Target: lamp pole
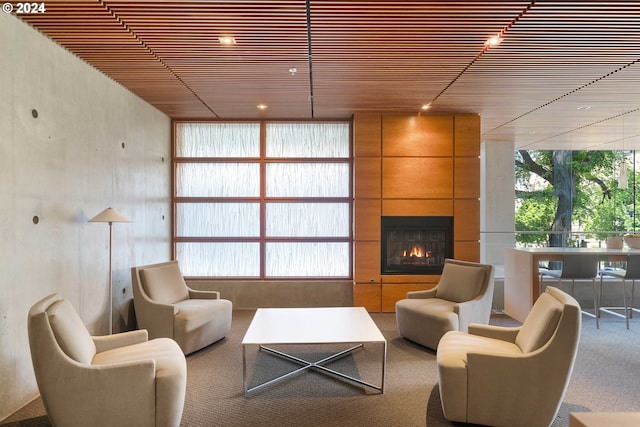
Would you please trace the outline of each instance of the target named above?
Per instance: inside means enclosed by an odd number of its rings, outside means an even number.
[[[113,309],[113,293],[112,288],[113,290],[112,277],[112,225],[113,221],[108,221],[109,229],[109,335],[111,335],[113,331],[113,319],[112,315]]]
[[[112,228],[113,222],[131,222],[130,220],[113,208],[109,207],[94,217],[89,220],[89,222],[107,222],[109,226],[109,275],[108,273],[109,281],[109,296],[108,300],[109,304],[109,334],[111,335],[113,331],[113,321],[112,317],[113,311],[113,295],[112,272]]]

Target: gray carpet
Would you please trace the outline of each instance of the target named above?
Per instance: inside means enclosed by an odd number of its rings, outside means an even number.
[[[226,427],[269,426],[459,426],[463,424],[449,422],[444,419],[440,405],[434,352],[400,338],[396,330],[394,314],[371,314],[388,341],[385,391],[382,395],[369,388],[344,382],[310,370],[257,391],[246,398],[243,393],[242,354],[240,343],[253,315],[253,310],[234,311],[232,331],[227,339],[188,356],[188,384],[182,426],[222,426]],[[578,356],[571,381],[554,427],[568,427],[569,412],[586,411],[640,411],[640,320],[633,318],[630,330],[626,330],[622,318],[602,317],[600,330],[595,329],[595,320],[585,317]],[[329,366],[374,383],[379,382],[378,348],[364,349]],[[248,377],[251,386],[278,372],[286,372],[296,365],[263,353],[250,353]],[[0,423],[5,426],[50,426],[39,398]],[[314,347],[298,347],[294,350],[305,359],[318,360],[327,354]],[[493,315],[491,324],[513,325],[517,323],[503,315]]]

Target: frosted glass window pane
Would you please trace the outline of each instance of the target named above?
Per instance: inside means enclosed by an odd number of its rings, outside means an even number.
[[[349,197],[349,165],[345,163],[269,163],[266,169],[266,190],[267,196],[274,197]]]
[[[266,244],[266,275],[272,277],[347,277],[349,273],[349,259],[350,255],[349,244],[345,242],[275,242]]]
[[[266,153],[268,157],[304,157],[349,158],[349,132],[350,128],[348,123],[268,123],[266,130]]]
[[[216,242],[212,243],[176,243],[176,257],[179,261],[182,274],[186,276],[217,276],[240,277],[259,277],[260,271],[260,243],[250,242]]]
[[[177,123],[176,128],[176,156],[181,157],[260,157],[260,123]]]
[[[176,217],[176,232],[178,237],[260,237],[260,205],[256,203],[178,203]]]
[[[176,173],[176,191],[178,197],[258,197],[260,193],[260,165],[256,163],[178,163]]]
[[[268,203],[266,207],[266,234],[270,237],[348,237],[350,228],[349,217],[349,203]]]

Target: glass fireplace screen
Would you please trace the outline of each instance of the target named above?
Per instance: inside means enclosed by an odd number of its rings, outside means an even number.
[[[395,216],[391,217],[382,217],[381,274],[441,274],[445,259],[453,257],[453,218],[437,216]]]

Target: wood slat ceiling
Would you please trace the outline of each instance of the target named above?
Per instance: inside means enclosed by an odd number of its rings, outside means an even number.
[[[480,113],[483,139],[488,142],[514,141],[518,149],[585,149],[640,148],[640,1],[382,1],[260,0],[250,1],[48,0],[44,14],[22,14],[17,16],[174,119],[323,119],[346,118],[361,112],[391,112],[417,114]],[[490,49],[484,44],[490,35],[500,34],[503,42]],[[221,36],[235,36],[236,44],[228,46],[218,43]],[[421,105],[431,103],[430,111],[420,113]],[[267,110],[258,110],[257,104],[267,104]]]

